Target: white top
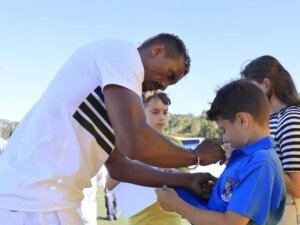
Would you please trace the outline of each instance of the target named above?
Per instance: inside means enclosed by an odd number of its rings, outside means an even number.
[[[0,208],[12,210],[40,212],[45,212],[78,207],[83,196],[82,189],[91,185],[90,180],[99,170],[113,149],[115,141],[113,132],[106,112],[102,90],[106,85],[115,84],[128,88],[140,96],[142,89],[142,82],[144,78],[144,69],[137,48],[130,43],[113,40],[106,40],[93,43],[81,48],[75,52],[60,70],[40,99],[25,117],[14,132],[3,154],[0,158]]]

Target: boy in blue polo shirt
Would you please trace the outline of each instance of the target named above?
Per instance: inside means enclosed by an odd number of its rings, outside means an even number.
[[[195,225],[244,225],[248,224],[269,225],[276,225],[280,220],[284,211],[285,199],[285,190],[282,167],[275,150],[275,146],[272,140],[269,136],[269,108],[268,101],[263,92],[254,84],[248,81],[242,80],[238,80],[229,83],[219,90],[207,114],[209,120],[216,121],[223,134],[223,138],[230,143],[234,150],[226,168],[218,180],[211,195],[206,208],[197,206],[198,204],[191,205],[178,196],[174,190],[166,187],[162,189],[156,189],[158,200],[163,208],[168,211],[174,211],[178,213]],[[190,202],[191,199],[186,199]]]

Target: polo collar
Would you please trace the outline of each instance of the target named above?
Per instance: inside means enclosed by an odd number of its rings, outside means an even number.
[[[267,136],[252,144],[236,149],[234,152],[236,151],[240,151],[247,155],[250,155],[256,152],[258,151],[256,150],[262,149],[260,150],[274,148],[275,146],[275,144],[273,140],[270,136]]]

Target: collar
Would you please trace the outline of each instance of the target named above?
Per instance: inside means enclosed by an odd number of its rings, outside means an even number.
[[[246,146],[237,149],[233,151],[236,152],[236,151],[241,152],[247,155],[250,155],[258,151],[259,150],[274,148],[275,146],[275,144],[273,140],[270,136],[266,136],[268,137],[265,137],[256,142]]]

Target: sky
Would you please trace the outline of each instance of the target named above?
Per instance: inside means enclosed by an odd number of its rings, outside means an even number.
[[[172,101],[169,112],[176,114],[184,114],[191,113],[197,116],[204,110],[209,108],[209,103],[214,99],[216,89],[234,79],[239,78],[239,73],[245,62],[266,54],[276,57],[291,74],[299,91],[300,87],[300,1],[296,0],[285,1],[273,0],[229,0],[225,1],[179,0],[124,1],[82,0],[44,0],[8,1],[0,0],[0,99],[0,119],[21,120],[33,105],[40,97],[59,69],[73,52],[81,46],[99,39],[109,38],[120,39],[130,41],[138,47],[145,39],[162,32],[173,33],[183,39],[189,51],[192,61],[190,73],[180,82],[166,90]]]

